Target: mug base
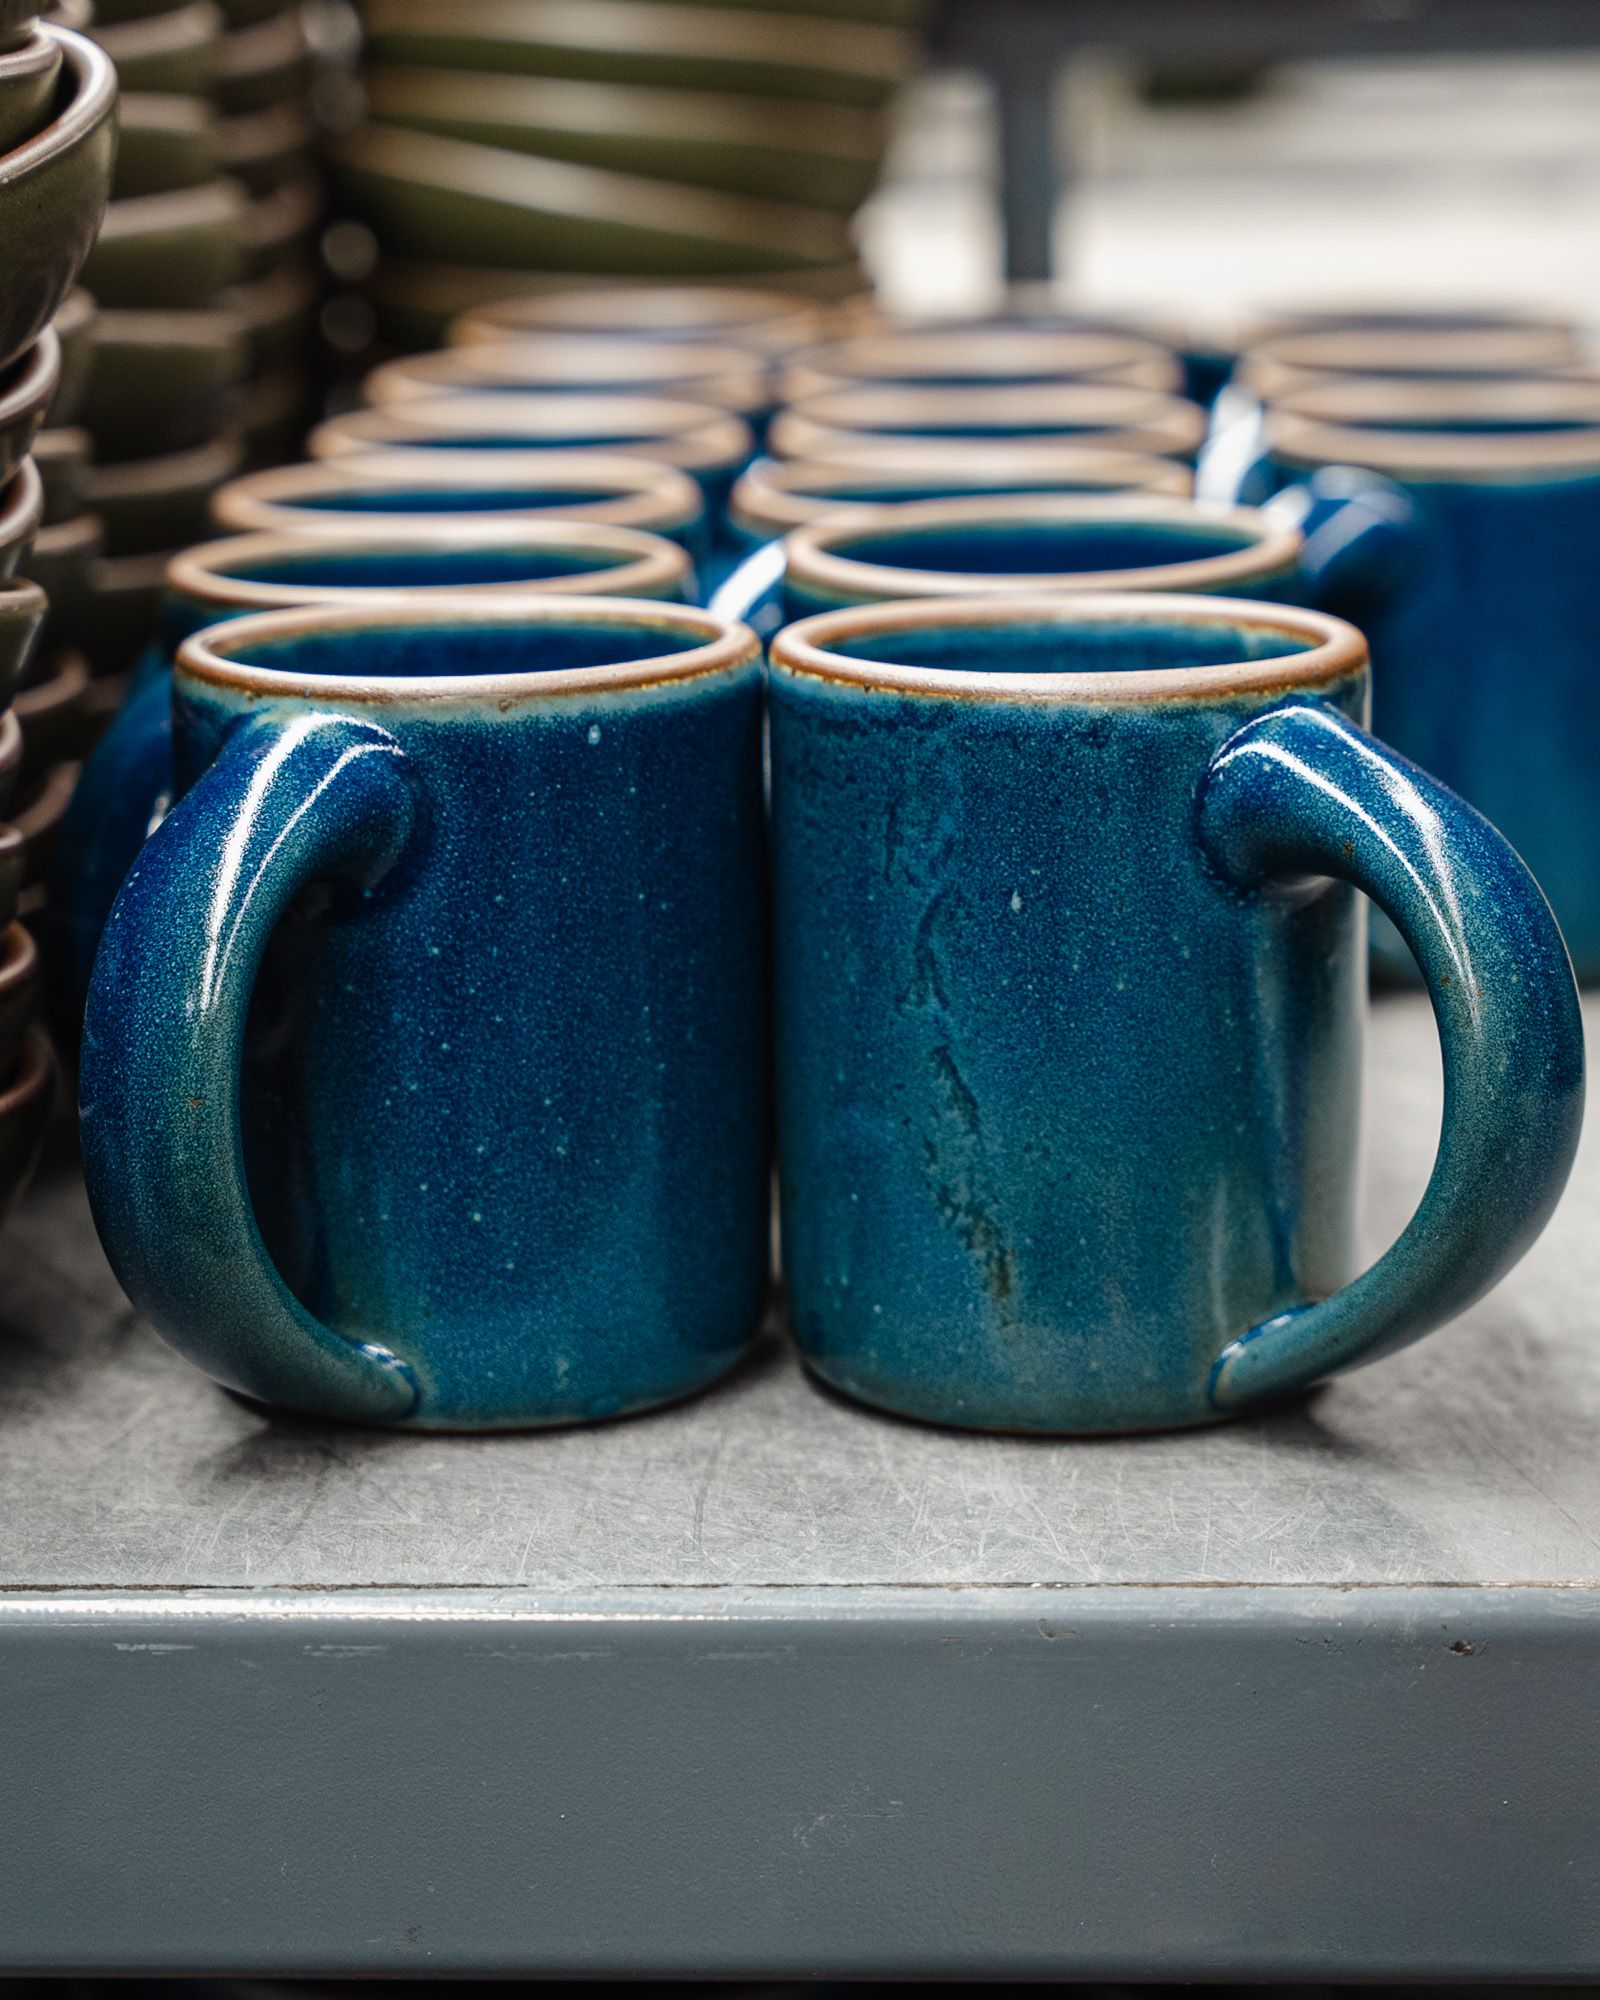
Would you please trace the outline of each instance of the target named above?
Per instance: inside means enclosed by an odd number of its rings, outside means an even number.
[[[1063,1412],[1031,1420],[1020,1416],[990,1417],[953,1411],[914,1396],[898,1397],[878,1387],[868,1387],[842,1373],[833,1372],[815,1357],[801,1354],[802,1365],[815,1386],[859,1408],[923,1427],[991,1436],[1086,1440],[1158,1435],[1219,1427],[1260,1413],[1257,1405],[1243,1410],[1204,1409],[1147,1418],[1076,1420]]]
[[[735,1353],[720,1356],[704,1370],[663,1391],[588,1413],[542,1413],[518,1411],[499,1416],[456,1418],[429,1413],[426,1406],[416,1415],[392,1423],[331,1416],[301,1407],[271,1402],[219,1383],[230,1399],[277,1424],[289,1423],[320,1427],[330,1425],[391,1435],[414,1434],[434,1437],[495,1435],[587,1429],[627,1421],[669,1409],[699,1397],[747,1363],[760,1346],[759,1334],[753,1334]]]

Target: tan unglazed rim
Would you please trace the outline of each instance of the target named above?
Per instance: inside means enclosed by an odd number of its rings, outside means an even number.
[[[456,391],[528,388],[563,393],[673,393],[743,414],[763,409],[769,401],[765,368],[746,351],[735,347],[643,341],[601,334],[577,338],[552,332],[454,346],[385,363],[370,372],[361,388],[365,403],[378,406]]]
[[[1528,471],[1578,473],[1600,467],[1600,378],[1555,376],[1446,383],[1373,377],[1343,377],[1305,387],[1270,405],[1267,436],[1272,452],[1298,464],[1351,463],[1379,470],[1461,477],[1513,476]],[[1404,429],[1406,418],[1437,422],[1488,416],[1504,421],[1565,422],[1578,427],[1563,431],[1448,432]]]
[[[70,69],[74,83],[71,96],[63,111],[33,138],[0,156],[0,187],[20,181],[59,158],[93,133],[110,115],[117,96],[117,77],[111,58],[98,45],[77,32],[41,21],[38,30],[60,46],[64,71]]]
[[[1105,496],[1079,495],[933,499],[839,510],[792,532],[787,541],[786,575],[791,581],[840,596],[905,599],[1119,590],[1202,593],[1269,578],[1296,564],[1304,541],[1298,528],[1277,525],[1259,510],[1218,508],[1166,496],[1119,493]],[[920,570],[854,558],[845,552],[849,544],[871,536],[993,526],[1101,525],[1223,531],[1243,537],[1246,545],[1209,555],[1120,570],[999,573]]]
[[[1129,706],[1178,699],[1200,701],[1324,688],[1363,672],[1368,662],[1367,644],[1356,628],[1326,614],[1245,600],[1127,592],[1105,594],[1012,596],[998,602],[965,598],[929,599],[829,611],[783,628],[771,644],[770,662],[775,670],[871,691],[952,699],[1037,703],[1047,700],[1086,706]],[[1054,625],[1066,629],[1143,624],[1247,627],[1309,644],[1306,650],[1247,663],[1096,673],[993,673],[924,667],[851,657],[831,649],[843,642],[883,639],[888,652],[896,634],[938,628],[970,628],[978,635],[999,627]]]
[[[744,461],[753,449],[752,432],[740,417],[719,408],[691,401],[631,395],[462,392],[346,412],[323,422],[311,433],[306,450],[313,459],[334,461],[357,452],[401,447],[482,452],[491,448],[467,443],[456,447],[429,445],[427,440],[446,436],[490,439],[526,433],[528,454],[556,449],[619,451],[692,470],[709,470]],[[591,447],[573,437],[585,429],[621,429],[634,434],[612,446]],[[517,456],[517,447],[492,446],[507,460]]]
[[[255,699],[303,698],[341,708],[358,705],[428,710],[432,714],[481,709],[488,702],[502,712],[550,698],[622,691],[738,671],[758,662],[761,646],[748,627],[695,607],[600,596],[518,597],[503,591],[498,597],[463,597],[448,603],[397,591],[375,606],[313,606],[259,613],[212,626],[183,641],[177,657],[177,672],[187,681]],[[541,623],[569,627],[586,621],[636,630],[642,627],[693,635],[703,642],[678,653],[561,671],[451,676],[358,676],[298,674],[240,660],[239,654],[311,633],[368,633],[383,629],[507,627],[522,633]]]
[[[1563,370],[1580,364],[1581,357],[1570,331],[1531,325],[1441,325],[1436,327],[1366,326],[1311,328],[1280,332],[1254,343],[1240,356],[1239,377],[1246,387],[1257,387],[1257,374],[1279,367],[1294,374],[1333,375],[1507,377]]]
[[[1198,406],[1167,392],[1118,383],[1087,381],[1065,381],[1045,384],[1008,384],[944,387],[865,382],[791,401],[783,414],[805,417],[820,425],[844,430],[890,429],[894,434],[918,435],[916,425],[926,422],[961,422],[976,416],[1045,432],[1068,425],[1095,431],[1147,429],[1176,436],[1187,446],[1204,436],[1205,416]]]
[[[1174,396],[1107,383],[1075,383],[1029,388],[915,389],[868,385],[802,399],[780,411],[769,430],[768,447],[779,458],[831,459],[846,449],[886,443],[921,451],[923,462],[950,462],[953,452],[1081,445],[1092,448],[1184,457],[1200,448],[1206,421],[1198,407]],[[957,425],[975,418],[1012,426],[1002,431],[936,434],[918,426]]]
[[[924,329],[862,333],[814,347],[793,356],[781,379],[784,402],[861,384],[891,384],[904,387],[1031,383],[1034,387],[1050,381],[1104,381],[1168,393],[1181,385],[1181,368],[1172,352],[1155,341],[1102,329],[1030,329],[1023,326],[974,326],[958,332]]]
[[[595,491],[596,499],[550,505],[476,510],[469,516],[452,509],[433,516],[420,509],[391,513],[304,504],[397,486],[419,492],[505,491],[508,483],[487,453],[459,454],[395,449],[323,462],[272,468],[230,482],[213,497],[211,515],[217,529],[234,532],[275,531],[316,538],[377,526],[401,539],[412,533],[437,535],[440,523],[470,518],[495,523],[559,518],[661,531],[686,527],[699,518],[705,506],[699,489],[685,472],[653,460],[583,452],[552,452],[538,454],[538,487]]]
[[[690,339],[740,346],[749,341],[764,352],[774,340],[794,347],[817,337],[824,320],[816,302],[801,294],[743,286],[687,285],[571,287],[550,293],[523,294],[497,301],[460,315],[446,332],[452,346],[545,333]]]
[[[221,539],[182,552],[167,563],[166,587],[199,603],[241,610],[263,610],[325,604],[370,604],[390,595],[446,599],[528,592],[549,595],[593,595],[600,583],[608,596],[648,597],[686,588],[693,574],[686,554],[678,545],[640,531],[601,524],[563,521],[492,524],[468,520],[427,535],[393,536],[382,528],[317,538],[264,532]],[[567,576],[470,584],[347,585],[278,582],[231,572],[254,565],[290,560],[336,560],[343,556],[448,554],[462,552],[606,554],[620,559],[610,568],[578,570]]]
[[[884,501],[875,490],[887,482],[950,479],[950,490],[920,498],[1001,495],[1020,487],[1029,498],[1055,478],[1065,490],[1079,484],[1095,491],[1149,491],[1185,498],[1192,493],[1193,475],[1186,465],[1152,454],[1101,450],[1093,445],[1032,446],[963,450],[955,462],[945,453],[936,464],[921,450],[904,457],[897,441],[867,442],[820,459],[758,459],[736,481],[729,502],[731,516],[780,535],[848,505],[903,504]],[[858,485],[864,493],[858,501],[851,493]]]

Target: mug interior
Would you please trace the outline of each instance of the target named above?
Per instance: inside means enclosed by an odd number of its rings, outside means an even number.
[[[217,575],[245,582],[314,589],[393,589],[518,584],[607,571],[639,561],[638,552],[584,547],[429,547],[368,549],[322,548],[312,544],[268,557],[232,561]]]
[[[1133,521],[1035,521],[1013,520],[829,535],[824,546],[831,557],[881,567],[964,575],[1063,575],[1140,570],[1208,560],[1255,548],[1263,538],[1237,526],[1197,522]]]
[[[1129,674],[1258,663],[1314,651],[1315,639],[1274,625],[1224,618],[1162,617],[1154,614],[1139,618],[965,622],[882,625],[869,632],[829,640],[826,650],[852,660],[962,674]]]
[[[637,490],[631,487],[530,485],[502,488],[494,485],[486,467],[485,484],[436,486],[383,483],[303,494],[278,502],[297,511],[386,514],[457,514],[555,509],[627,497]]]
[[[232,665],[298,676],[354,680],[493,677],[564,674],[584,669],[666,658],[706,648],[711,632],[652,618],[608,617],[592,614],[530,620],[440,620],[312,627],[269,637],[235,638],[236,625],[207,642]]]
[[[505,431],[430,429],[407,430],[404,440],[404,449],[493,451],[538,449],[551,443],[550,432],[510,426]],[[661,444],[676,435],[673,427],[627,424],[593,424],[560,429],[558,443],[561,449],[605,448]]]
[[[1590,417],[1564,416],[1545,417],[1483,411],[1435,415],[1422,412],[1371,413],[1348,420],[1352,429],[1443,436],[1505,436],[1578,434],[1595,430],[1600,423],[1600,410]]]

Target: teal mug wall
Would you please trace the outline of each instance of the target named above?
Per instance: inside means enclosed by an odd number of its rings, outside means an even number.
[[[524,599],[272,612],[210,629],[181,648],[174,696],[179,800],[137,858],[107,923],[92,982],[80,1065],[82,1154],[96,1225],[125,1290],[170,1342],[225,1384],[272,1404],[373,1423],[463,1430],[567,1422],[625,1413],[697,1390],[739,1359],[767,1301],[770,1166],[759,652],[751,634],[690,608],[617,599]]]
[[[52,865],[51,894],[43,919],[49,931],[57,1033],[68,1046],[75,1044],[100,933],[130,865],[172,798],[171,695],[173,658],[184,639],[207,626],[242,615],[309,604],[373,606],[398,590],[425,601],[512,590],[544,595],[599,593],[679,602],[696,594],[695,572],[681,546],[641,531],[593,523],[538,520],[486,522],[468,516],[381,518],[314,536],[266,532],[222,538],[178,555],[169,566],[160,638],[140,657],[118,715],[87,761],[67,812]]]
[[[1366,733],[1367,650],[1355,629],[1315,613],[1229,599],[1129,594],[879,604],[790,625],[771,647],[769,686],[783,1264],[795,1337],[810,1367],[852,1396],[916,1417],[968,1427],[1083,1433],[1206,1423],[1393,1350],[1459,1313],[1521,1255],[1548,1217],[1569,1172],[1581,1119],[1584,1041],[1573,978],[1547,905],[1510,847],[1469,807]],[[1366,958],[1361,891],[1390,913],[1423,964],[1438,1021],[1447,1080],[1445,1122],[1432,1181],[1406,1234],[1365,1273],[1355,1274],[1353,1216]]]

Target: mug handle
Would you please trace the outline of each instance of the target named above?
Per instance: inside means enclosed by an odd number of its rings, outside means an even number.
[[[1386,597],[1398,584],[1415,553],[1419,519],[1410,497],[1399,484],[1370,469],[1344,465],[1321,467],[1305,479],[1280,485],[1271,462],[1264,406],[1249,393],[1230,385],[1219,398],[1196,467],[1194,491],[1198,500],[1229,506],[1254,505],[1300,529],[1304,538],[1298,573],[1308,604],[1354,616]]]
[[[1322,466],[1308,478],[1285,487],[1263,504],[1263,512],[1299,528],[1303,538],[1298,571],[1309,604],[1355,619],[1380,604],[1401,584],[1417,548],[1418,518],[1414,504],[1401,486],[1380,474],[1350,465]]]
[[[786,566],[786,541],[780,538],[756,548],[733,569],[713,593],[707,608],[714,614],[750,625],[765,642],[783,625],[781,601],[782,584]]]
[[[1352,882],[1388,913],[1414,953],[1432,1001],[1442,1047],[1445,1082],[1443,1125],[1432,1176],[1406,1231],[1376,1263],[1331,1296],[1281,1313],[1231,1341],[1214,1363],[1209,1392],[1214,1408],[1228,1412],[1305,1386],[1332,1372],[1379,1358],[1422,1337],[1466,1309],[1514,1265],[1538,1236],[1566,1184],[1581,1127],[1584,1085],[1583,1027],[1575,981],[1560,932],[1537,884],[1505,839],[1465,802],[1333,709],[1305,701],[1281,706],[1247,723],[1214,755],[1199,792],[1197,830],[1202,851],[1226,884],[1242,895],[1314,893],[1318,877]]]
[[[248,718],[231,729],[213,763],[144,845],[111,910],[91,979],[80,1066],[80,1114],[84,1166],[95,1223],[128,1297],[187,1355],[221,1382],[260,1400],[358,1420],[395,1423],[416,1411],[419,1385],[407,1364],[377,1343],[347,1339],[324,1326],[288,1290],[262,1239],[247,1184],[240,1118],[241,1043],[257,971],[274,925],[306,883],[334,876],[371,890],[400,858],[414,825],[414,798],[399,745],[382,729],[338,715]]]
[[[86,762],[63,823],[50,880],[50,901],[62,947],[61,977],[72,1023],[81,1023],[97,943],[129,867],[170,804],[172,787],[171,668],[166,657],[140,662],[123,705]]]

